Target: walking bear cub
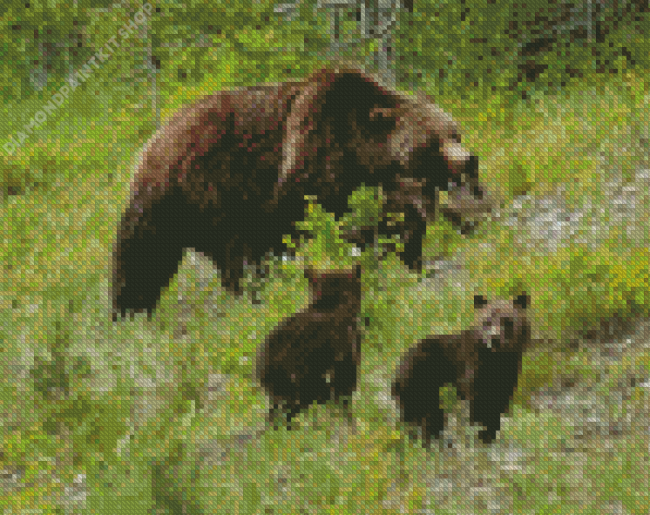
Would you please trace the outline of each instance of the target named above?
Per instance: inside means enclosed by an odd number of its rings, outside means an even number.
[[[392,386],[392,395],[399,401],[402,421],[421,426],[425,445],[429,445],[432,436],[437,439],[444,425],[444,413],[440,406],[439,388],[449,382],[456,387],[459,397],[470,402],[470,422],[475,425],[483,425],[487,429],[479,431],[479,437],[486,443],[492,442],[500,428],[500,416],[507,411],[521,370],[522,353],[530,339],[530,326],[524,313],[531,300],[525,293],[512,300],[499,300],[488,303],[484,296],[475,296],[474,303],[477,318],[474,326],[457,334],[432,336],[420,341],[408,354],[400,365],[397,377]]]
[[[256,376],[272,398],[273,404],[269,418],[273,421],[275,417],[273,411],[280,407],[287,413],[288,423],[297,414],[315,401],[321,405],[331,399],[338,403],[340,397],[350,397],[355,390],[357,381],[357,368],[360,362],[361,335],[358,326],[358,316],[361,304],[360,266],[354,270],[320,273],[309,269],[304,274],[311,281],[311,300],[307,309],[283,321],[266,338],[258,353],[256,367]],[[343,403],[347,408],[347,399]]]
[[[456,222],[466,215],[489,211],[490,203],[478,180],[478,159],[462,145],[458,125],[426,95],[410,95],[379,84],[376,78],[356,68],[334,67],[318,71],[303,81],[268,84],[217,93],[179,112],[147,145],[131,185],[131,196],[118,228],[113,254],[112,287],[113,319],[128,312],[152,312],[179,266],[185,250],[191,248],[211,258],[221,271],[221,282],[230,292],[242,295],[239,283],[246,263],[258,265],[269,251],[277,253],[287,250],[282,236],[298,237],[295,223],[304,219],[304,195],[315,195],[324,209],[340,218],[347,209],[348,195],[361,186],[382,187],[387,197],[387,212],[408,212],[401,231],[406,249],[400,258],[413,269],[419,269],[426,223],[434,218],[438,191],[450,190],[450,202],[442,211]],[[350,234],[349,242],[364,237]]]

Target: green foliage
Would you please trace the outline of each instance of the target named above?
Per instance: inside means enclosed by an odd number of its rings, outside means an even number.
[[[73,69],[75,69],[89,58],[91,53],[87,47],[88,39],[84,36],[83,27],[90,22],[89,11],[84,2],[76,3],[74,7],[68,2],[53,0],[31,0],[27,2],[15,2],[4,9],[0,15],[0,60],[2,68],[0,86],[0,95],[6,100],[22,100],[35,87],[30,78],[38,80],[48,77],[48,85],[59,81]]]
[[[592,34],[580,30],[580,18],[567,19],[564,9],[570,7],[569,2],[522,4],[514,1],[498,2],[480,0],[469,3],[417,3],[412,22],[401,24],[397,48],[400,70],[411,83],[422,86],[433,83],[433,91],[439,95],[452,95],[460,89],[485,96],[500,95],[511,100],[534,97],[536,93],[560,93],[570,84],[578,85],[596,73],[606,75],[622,74],[634,68],[639,70],[650,69],[650,62],[647,51],[648,36],[643,27],[649,21],[647,9],[641,13],[640,4],[633,2],[580,6],[593,11],[590,19]]]
[[[278,513],[296,513],[296,508],[341,513],[380,513],[392,506],[457,513],[479,510],[477,500],[442,492],[431,502],[431,479],[465,477],[468,463],[485,478],[495,477],[516,512],[545,513],[579,511],[567,498],[581,498],[583,512],[601,513],[604,501],[615,499],[630,513],[648,513],[646,464],[636,457],[647,455],[647,442],[630,434],[607,456],[586,448],[600,440],[580,435],[557,416],[525,407],[532,388],[563,387],[560,378],[593,378],[603,373],[602,362],[586,360],[584,352],[570,352],[565,337],[571,330],[597,327],[602,317],[648,315],[648,217],[638,216],[638,234],[626,231],[629,220],[611,224],[601,166],[630,180],[636,164],[647,169],[648,38],[635,27],[645,21],[621,22],[599,44],[566,46],[566,36],[533,60],[547,67],[533,82],[518,74],[529,59],[518,54],[541,21],[509,35],[513,4],[417,3],[414,15],[403,14],[396,46],[403,78],[419,82],[462,122],[467,142],[481,157],[481,176],[504,210],[520,195],[555,195],[564,186],[564,199],[570,207],[595,206],[593,221],[608,225],[595,246],[571,245],[542,253],[498,219],[486,221],[473,236],[459,236],[445,220],[429,224],[424,256],[441,260],[462,258],[469,278],[440,278],[432,267],[428,279],[405,270],[394,254],[400,245],[377,234],[377,244],[359,255],[341,235],[361,227],[376,227],[384,202],[379,190],[361,187],[348,199],[352,211],[337,221],[311,198],[302,230],[309,234],[295,250],[304,261],[269,260],[272,281],[259,288],[265,302],[255,307],[222,291],[216,271],[200,282],[195,267],[184,263],[151,322],[140,316],[119,325],[108,322],[107,280],[116,222],[129,194],[133,158],[154,129],[151,72],[143,63],[151,48],[160,60],[156,97],[168,115],[198,95],[262,80],[279,80],[309,73],[329,44],[327,13],[312,14],[315,1],[301,2],[298,19],[289,24],[273,11],[274,3],[159,2],[141,32],[124,43],[17,152],[0,164],[2,243],[0,251],[4,295],[0,297],[1,388],[0,469],[5,470],[0,509],[6,512],[193,513],[261,512],[271,506]],[[527,356],[512,415],[503,419],[503,445],[519,445],[526,464],[502,468],[472,443],[470,426],[461,446],[422,451],[380,401],[403,351],[431,331],[456,330],[469,323],[473,292],[502,297],[525,290],[532,296],[531,318],[537,335],[560,343]],[[365,335],[359,387],[354,397],[357,432],[348,429],[334,406],[317,406],[300,415],[298,431],[264,431],[262,419],[269,402],[249,376],[260,340],[282,319],[304,306],[307,288],[302,267],[345,268],[359,262],[363,265]],[[49,44],[61,44],[70,35],[82,34],[83,47],[71,62],[65,46],[50,64],[48,89],[81,64],[132,18],[135,6],[95,12],[98,3],[33,3],[0,9],[1,84],[7,122],[21,127],[47,101],[50,91],[27,98],[29,69],[40,56],[34,30]],[[647,352],[608,367],[612,389],[628,381],[635,367],[650,368]],[[621,417],[647,412],[647,388],[638,387],[608,412]],[[639,2],[604,5],[599,17],[630,19],[636,15],[619,11]],[[449,390],[444,404],[449,415],[466,416]],[[352,52],[371,56],[376,42],[366,41]],[[79,489],[85,493],[73,508],[66,504]],[[556,457],[568,447],[575,450],[565,462]],[[178,310],[178,293],[182,293],[189,311]],[[518,19],[535,21],[533,7]],[[648,213],[647,197],[638,212]],[[531,101],[519,103],[523,91]],[[561,88],[563,97],[548,95]]]

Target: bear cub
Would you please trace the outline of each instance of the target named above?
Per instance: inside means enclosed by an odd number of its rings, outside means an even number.
[[[402,420],[421,427],[426,446],[430,445],[431,437],[437,438],[444,427],[444,413],[440,406],[439,388],[448,383],[455,386],[461,399],[470,401],[470,420],[473,425],[482,425],[487,428],[478,433],[484,443],[491,443],[500,427],[500,416],[507,411],[515,389],[520,372],[523,351],[530,340],[530,327],[524,312],[530,303],[529,295],[523,294],[512,300],[499,300],[488,303],[484,296],[475,296],[474,305],[477,315],[476,322],[471,328],[456,334],[431,336],[419,342],[402,361],[392,388],[392,394],[399,402]]]
[[[310,281],[312,295],[309,307],[282,322],[268,335],[257,356],[256,375],[262,385],[267,391],[273,402],[269,415],[269,421],[275,421],[274,411],[281,407],[289,423],[294,416],[315,401],[321,405],[331,399],[338,403],[340,397],[350,397],[356,388],[357,378],[357,368],[360,362],[360,351],[361,337],[358,327],[358,316],[361,305],[361,295],[360,266],[352,271],[330,271],[324,274],[311,270],[305,271],[305,275]],[[347,409],[348,403],[346,399],[343,403]]]

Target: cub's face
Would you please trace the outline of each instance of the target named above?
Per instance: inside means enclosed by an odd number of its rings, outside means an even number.
[[[525,311],[530,302],[529,297],[524,294],[511,301],[503,300],[488,303],[486,298],[482,296],[475,296],[474,302],[477,313],[477,322],[476,327],[485,346],[493,352],[517,352],[521,351],[529,338],[530,330]]]

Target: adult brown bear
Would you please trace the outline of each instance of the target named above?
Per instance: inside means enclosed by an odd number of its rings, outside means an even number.
[[[402,228],[406,247],[401,257],[410,268],[419,269],[426,221],[433,218],[437,191],[451,189],[447,214],[455,220],[469,210],[486,211],[489,205],[478,182],[478,159],[462,148],[457,124],[425,95],[411,96],[379,85],[373,77],[357,69],[340,67],[321,70],[302,82],[271,84],[217,93],[178,113],[147,145],[133,181],[130,203],[123,215],[114,249],[112,296],[114,319],[128,310],[151,312],[178,269],[185,248],[192,248],[210,257],[222,271],[221,282],[229,291],[239,294],[244,262],[258,264],[268,251],[283,251],[282,235],[298,236],[294,224],[304,218],[304,195],[316,195],[323,208],[339,217],[345,212],[349,195],[360,186],[382,186],[387,197],[386,212],[408,211]]]
[[[432,436],[436,439],[444,426],[445,415],[440,406],[439,388],[448,383],[454,384],[461,399],[470,401],[470,421],[487,427],[478,434],[485,444],[491,442],[500,428],[500,415],[507,411],[520,375],[523,351],[530,342],[530,326],[525,312],[530,302],[528,295],[523,294],[512,300],[498,300],[490,303],[482,296],[475,296],[474,300],[477,318],[473,327],[457,334],[430,336],[422,340],[409,352],[400,365],[397,376],[392,387],[392,395],[398,400],[403,421],[422,427],[424,445],[429,445]]]

